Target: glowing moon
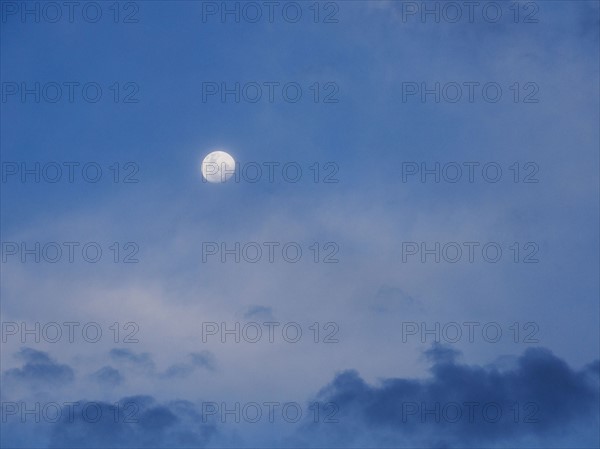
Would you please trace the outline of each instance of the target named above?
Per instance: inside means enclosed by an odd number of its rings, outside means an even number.
[[[211,183],[221,183],[225,182],[234,174],[235,168],[235,160],[231,155],[223,151],[213,151],[204,158],[201,169],[204,179]]]

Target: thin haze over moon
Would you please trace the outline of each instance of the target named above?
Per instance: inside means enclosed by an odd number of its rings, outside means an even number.
[[[205,180],[211,183],[221,183],[225,182],[234,174],[235,168],[235,159],[229,154],[227,152],[218,150],[210,153],[203,159],[201,170]]]

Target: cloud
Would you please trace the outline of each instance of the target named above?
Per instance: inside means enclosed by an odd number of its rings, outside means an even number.
[[[386,313],[399,311],[403,313],[412,312],[422,309],[419,301],[409,295],[400,288],[384,285],[380,287],[375,296],[370,307],[373,311],[380,313]]]
[[[100,418],[87,418],[81,413],[75,413],[72,417],[66,416],[52,429],[49,447],[137,447],[205,447],[216,432],[215,426],[202,422],[201,416],[192,403],[185,401],[178,401],[159,403],[151,396],[133,396],[120,399],[116,405],[108,402],[94,402],[94,408],[100,413],[92,412]],[[82,400],[81,403],[90,403]]]
[[[254,319],[273,320],[273,308],[271,307],[258,305],[254,305],[248,307],[244,313],[244,319]]]
[[[285,429],[270,424],[236,442],[236,446],[275,444],[280,447],[481,447],[525,446],[530,447],[590,447],[598,444],[599,397],[600,361],[596,360],[577,370],[544,348],[527,349],[522,355],[483,366],[462,363],[460,351],[435,343],[423,354],[430,364],[429,376],[424,378],[387,378],[374,385],[367,383],[355,369],[341,372],[314,396],[307,406],[319,402],[321,409],[319,422],[314,424],[314,413],[307,413],[303,422],[287,438]],[[224,425],[203,422],[200,404],[184,400],[159,401],[150,395],[131,395],[114,401],[74,401],[81,404],[75,414],[63,413],[59,421],[49,426],[44,444],[53,447],[203,447],[229,443],[235,431],[226,433]],[[189,353],[189,362],[171,367],[162,377],[177,377],[201,368],[211,369],[215,363],[210,352]],[[58,367],[46,353],[25,348],[18,355],[26,361],[21,371],[32,370],[26,366]],[[91,375],[99,382],[120,383],[120,372],[108,365]],[[113,355],[149,367],[150,354],[134,354],[129,351],[118,351]],[[14,429],[3,443],[8,445],[31,432],[24,426]],[[191,389],[188,396],[193,398],[195,390]]]
[[[202,351],[188,354],[190,361],[189,363],[180,363],[172,365],[168,368],[163,375],[163,377],[171,378],[176,377],[185,377],[189,375],[199,368],[203,368],[210,371],[215,371],[215,356],[209,351]]]
[[[339,373],[330,384],[323,388],[318,397],[321,403],[335,403],[339,409],[339,424],[324,425],[327,431],[320,435],[326,443],[348,445],[411,445],[417,447],[488,447],[510,444],[526,444],[530,447],[564,444],[589,446],[598,444],[599,395],[598,386],[600,364],[596,361],[579,371],[571,369],[565,362],[544,348],[528,349],[519,357],[513,369],[501,370],[492,365],[483,367],[458,363],[458,351],[437,344],[425,353],[432,364],[430,369],[431,377],[426,379],[393,378],[384,380],[378,385],[368,385],[355,370]],[[314,425],[306,431],[315,432]]]
[[[184,378],[188,376],[198,369],[202,368],[211,371],[215,370],[216,363],[214,355],[209,351],[192,352],[187,355],[188,361],[170,365],[163,373],[157,373],[156,367],[151,354],[147,352],[141,353],[136,353],[128,349],[117,348],[110,351],[110,356],[115,362],[124,364],[135,370],[142,371],[149,376],[153,376],[157,375],[161,378]],[[104,378],[112,377],[116,377],[115,373],[107,371],[106,366],[102,374]]]
[[[59,364],[52,360],[46,352],[36,350],[31,348],[25,347],[20,350],[16,356],[25,362],[22,367],[9,369],[4,372],[5,380],[9,382],[13,381],[20,382],[24,382],[32,386],[40,387],[45,386],[55,386],[67,384],[73,381],[75,377],[73,369],[69,366],[65,364]]]
[[[155,369],[155,365],[153,360],[150,354],[146,352],[142,353],[136,353],[128,349],[116,348],[110,351],[110,355],[112,359],[116,362],[123,362],[135,368],[140,369],[147,372],[153,372]]]
[[[200,352],[195,352],[190,354],[189,356],[191,359],[194,366],[201,367],[211,370],[214,370],[215,362],[215,358],[213,354],[209,351],[202,351]]]
[[[170,365],[164,372],[158,373],[153,359],[151,354],[147,352],[141,353],[137,353],[127,349],[118,348],[110,350],[110,356],[115,362],[124,364],[133,370],[142,371],[148,376],[157,376],[160,378],[184,378],[188,376],[198,369],[205,369],[213,372],[216,368],[216,361],[214,355],[209,351],[192,352],[187,355],[188,361]],[[117,370],[111,371],[111,367],[105,367],[95,374],[98,380],[98,374],[104,381],[117,380],[117,378],[120,374]]]
[[[110,366],[105,366],[94,373],[90,376],[99,383],[108,386],[115,386],[121,384],[123,381],[123,377],[120,372],[116,369]]]

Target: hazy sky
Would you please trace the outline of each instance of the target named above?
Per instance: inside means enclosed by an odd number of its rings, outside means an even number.
[[[329,2],[238,2],[166,1],[53,3],[1,1],[1,177],[2,447],[594,447],[598,445],[599,321],[599,10],[597,1],[449,2],[353,1]],[[237,177],[224,184],[203,183],[199,165],[208,152],[219,149],[229,152],[239,163]],[[97,422],[77,409],[72,420],[65,404],[78,401],[104,412]],[[253,403],[261,405],[262,417],[253,423]],[[51,404],[59,404],[60,417],[53,422]],[[266,403],[277,403],[272,421]],[[478,403],[470,420],[469,403]]]

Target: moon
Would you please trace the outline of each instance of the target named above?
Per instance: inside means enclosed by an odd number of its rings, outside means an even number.
[[[210,183],[224,183],[234,174],[235,168],[235,160],[231,155],[224,151],[213,151],[206,156],[202,162],[201,171],[204,179]]]

